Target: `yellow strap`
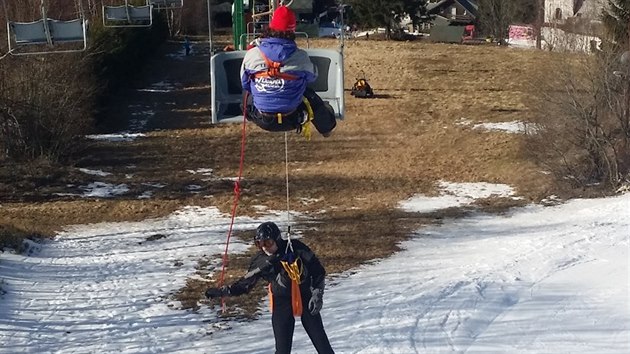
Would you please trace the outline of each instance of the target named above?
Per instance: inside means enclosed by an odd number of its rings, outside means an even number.
[[[281,263],[283,267],[287,273],[290,279],[299,283],[303,270],[301,262],[297,258],[295,261],[289,264],[287,261],[281,261]]]
[[[306,121],[301,124],[302,129],[301,130],[301,134],[308,140],[310,140],[312,133],[311,124],[310,124],[314,117],[314,112],[310,103],[306,97],[303,97],[303,102],[305,105],[307,113],[307,117]],[[282,113],[276,113],[277,122],[280,126],[283,122],[283,117]]]
[[[310,103],[306,97],[303,97],[303,102],[305,105],[307,113],[307,120],[303,123],[302,124],[302,135],[308,140],[310,140],[312,135],[311,124],[310,124],[314,117],[314,113],[312,107]]]
[[[291,280],[291,301],[292,305],[293,315],[298,317],[302,315],[303,307],[301,298],[300,283],[301,276],[303,272],[303,267],[300,259],[298,257],[295,261],[289,264],[287,261],[282,261],[280,262],[283,267]]]

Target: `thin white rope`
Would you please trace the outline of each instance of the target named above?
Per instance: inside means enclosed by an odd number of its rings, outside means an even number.
[[[6,53],[2,55],[0,55],[0,60],[4,59],[6,57],[10,54],[11,54],[13,50],[11,50]]]
[[[292,252],[293,250],[291,243],[291,227],[290,206],[290,202],[289,179],[289,171],[288,148],[288,132],[285,131],[284,135],[285,149],[285,172],[286,194],[287,218],[287,246],[285,252],[289,252],[289,248]]]

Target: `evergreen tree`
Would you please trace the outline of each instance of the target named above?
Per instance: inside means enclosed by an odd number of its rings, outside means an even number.
[[[337,5],[337,1],[335,0],[314,0],[313,3],[313,11],[316,15],[322,12],[327,10],[327,9],[336,5]]]
[[[423,15],[426,14],[426,0],[351,0],[347,2],[352,6],[354,16],[354,20],[364,27],[382,27],[386,28],[386,35],[389,39],[391,32],[397,25],[404,16],[409,15],[414,25],[416,25],[423,21]]]

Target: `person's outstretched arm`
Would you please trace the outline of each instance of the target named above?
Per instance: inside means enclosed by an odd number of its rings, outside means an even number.
[[[248,272],[242,277],[232,284],[228,286],[223,286],[219,288],[210,288],[206,290],[205,295],[209,298],[215,298],[229,296],[238,296],[249,292],[256,284],[261,277],[262,273],[267,271],[274,266],[274,264],[278,262],[278,256],[267,256],[263,254],[257,254],[250,264]]]

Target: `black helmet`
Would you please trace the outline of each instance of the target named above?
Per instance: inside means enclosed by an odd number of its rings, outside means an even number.
[[[270,239],[276,241],[281,238],[281,232],[278,226],[273,222],[264,222],[257,227],[256,233],[254,239],[256,241],[261,241]]]

